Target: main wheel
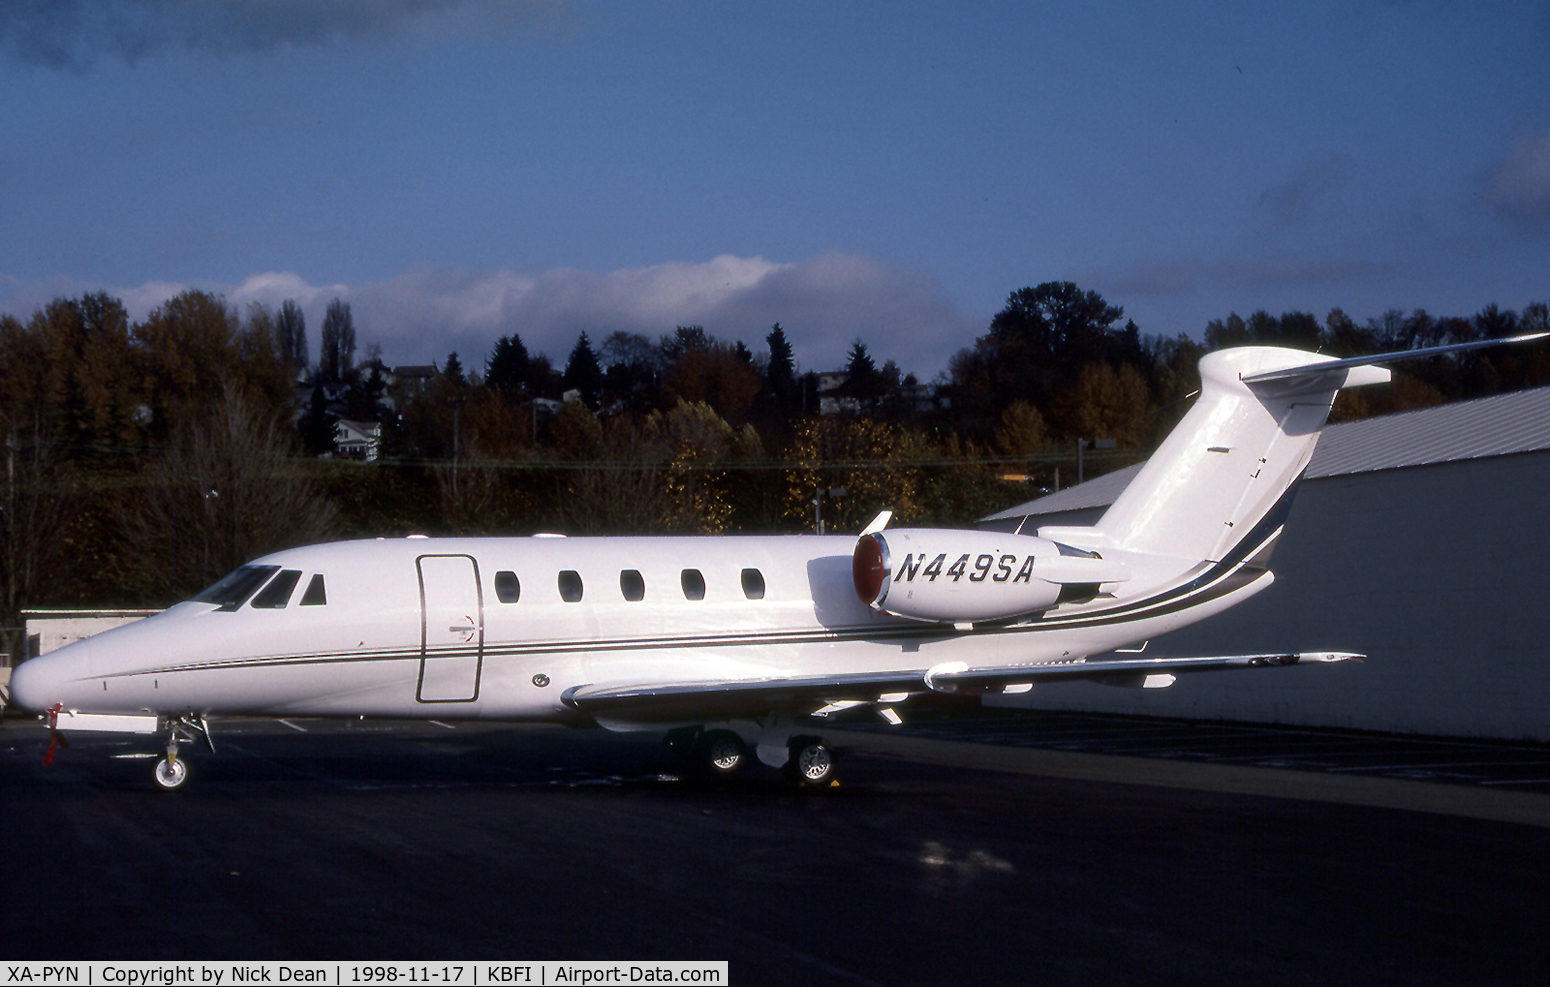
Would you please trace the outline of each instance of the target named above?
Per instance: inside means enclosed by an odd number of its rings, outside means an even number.
[[[832,753],[828,747],[816,739],[804,739],[793,743],[790,760],[787,767],[792,778],[799,783],[818,785],[829,783],[835,778],[835,761]]]
[[[157,761],[152,774],[153,781],[159,790],[167,792],[175,792],[182,788],[189,779],[189,771],[186,759],[172,759],[164,758]]]
[[[705,734],[700,743],[701,762],[707,772],[713,776],[727,776],[739,771],[746,759],[746,748],[738,734],[729,730],[715,730]]]

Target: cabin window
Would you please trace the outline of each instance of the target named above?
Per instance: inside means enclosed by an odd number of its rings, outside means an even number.
[[[743,568],[741,574],[741,580],[742,588],[746,598],[750,600],[762,600],[765,594],[765,582],[761,572],[753,568]]]
[[[323,575],[319,573],[312,576],[300,602],[299,606],[321,606],[327,603],[324,579]]]
[[[583,584],[579,573],[573,570],[564,570],[558,574],[558,586],[560,595],[563,601],[569,603],[575,603],[581,601],[583,594]]]
[[[195,602],[214,604],[222,611],[235,611],[274,573],[279,570],[279,566],[244,566],[229,574],[193,598]]]
[[[507,604],[518,603],[520,596],[520,581],[513,571],[496,571],[494,578],[494,587],[498,601]]]
[[[620,586],[624,599],[631,602],[638,602],[643,600],[645,592],[645,584],[641,573],[637,570],[630,569],[620,571]]]
[[[696,569],[683,569],[681,575],[681,584],[686,599],[696,601],[704,599],[706,590],[705,583],[702,573]]]
[[[251,606],[256,609],[280,609],[286,607],[301,575],[300,570],[283,570],[252,599]]]

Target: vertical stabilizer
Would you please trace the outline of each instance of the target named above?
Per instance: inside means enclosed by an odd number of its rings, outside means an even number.
[[[1285,501],[1308,464],[1335,395],[1340,387],[1388,381],[1389,371],[1371,366],[1327,368],[1328,358],[1297,350],[1268,347],[1243,347],[1210,353],[1200,361],[1202,388],[1197,402],[1094,527],[1095,541],[1124,550],[1191,560],[1218,561],[1232,551]],[[1249,383],[1243,379],[1275,373],[1275,379]]]

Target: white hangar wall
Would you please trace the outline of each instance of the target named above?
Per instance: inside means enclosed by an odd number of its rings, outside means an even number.
[[[1050,685],[996,704],[1045,709],[1278,723],[1422,734],[1550,741],[1550,452],[1534,452],[1305,480],[1271,562],[1275,584],[1237,608],[1151,643],[1147,651],[1171,656],[1296,651],[1353,651],[1370,656],[1363,662],[1184,676],[1170,689],[1119,689],[1090,683]]]

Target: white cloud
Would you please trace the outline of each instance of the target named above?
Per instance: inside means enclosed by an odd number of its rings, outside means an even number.
[[[656,339],[680,325],[700,325],[719,339],[740,340],[759,353],[772,324],[781,322],[804,368],[839,366],[854,339],[861,338],[879,361],[889,359],[923,376],[934,376],[954,350],[969,345],[988,320],[968,320],[943,299],[931,278],[889,269],[866,258],[831,253],[793,264],[724,255],[702,263],[674,262],[602,273],[566,268],[526,274],[505,270],[482,273],[425,269],[352,291],[350,297],[361,337],[380,340],[386,353],[417,353],[416,361],[441,357],[435,346],[457,347],[466,364],[483,358],[500,336],[517,332],[528,347],[562,362],[583,330],[596,346],[612,331],[638,332]]]
[[[132,318],[139,319],[181,291],[192,288],[220,293],[241,313],[253,301],[274,307],[291,298],[303,307],[314,347],[327,303],[336,297],[350,303],[360,345],[380,344],[385,361],[397,364],[439,361],[455,349],[466,366],[479,366],[500,336],[518,333],[528,348],[562,364],[582,330],[598,346],[610,332],[621,330],[658,338],[680,325],[701,325],[714,336],[763,352],[770,326],[781,322],[804,370],[840,367],[854,339],[863,340],[876,361],[894,360],[902,369],[928,380],[988,325],[988,317],[967,318],[945,299],[931,276],[891,269],[867,257],[830,253],[796,263],[725,255],[701,263],[672,262],[600,273],[566,267],[528,273],[505,270],[478,272],[423,267],[379,283],[315,285],[289,271],[256,273],[236,284],[149,282],[130,289],[68,281],[12,282],[9,298],[0,298],[0,309],[23,317],[52,298],[104,289],[123,300]]]

